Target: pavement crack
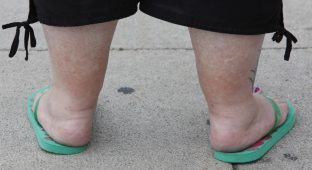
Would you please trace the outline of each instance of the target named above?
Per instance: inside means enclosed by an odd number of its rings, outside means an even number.
[[[38,52],[43,51],[48,51],[48,49],[29,49],[29,51],[40,51]],[[3,49],[0,49],[0,51],[10,51],[10,49],[5,48],[1,48]],[[19,49],[16,51],[25,51],[25,49]]]
[[[152,51],[165,50],[193,50],[193,48],[183,48],[167,47],[169,48],[163,47],[165,48],[111,48],[112,51],[137,51],[148,50]]]
[[[110,51],[167,51],[182,50],[191,51],[194,49],[192,48],[111,48]],[[266,48],[262,48],[262,50],[283,50],[286,48],[284,47],[264,47]],[[292,50],[303,50],[312,49],[312,47],[293,47]],[[48,51],[48,49],[31,49],[28,51],[36,51],[40,52],[43,51]],[[0,48],[0,52],[3,51],[10,51],[10,49],[6,48],[2,48],[1,50]],[[18,51],[26,51],[23,49],[18,49]]]
[[[262,50],[282,50],[286,48],[284,47],[265,47],[267,48],[262,48]],[[293,47],[292,50],[303,50],[301,49],[305,50],[308,49],[312,49],[312,47]]]

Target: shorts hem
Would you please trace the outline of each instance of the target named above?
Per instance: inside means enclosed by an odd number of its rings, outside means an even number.
[[[179,25],[210,31],[215,32],[232,34],[249,35],[256,35],[275,32],[281,29],[281,27],[276,25],[274,26],[267,26],[264,28],[247,28],[237,28],[226,26],[217,26],[212,24],[208,24],[212,22],[207,21],[203,21],[198,19],[191,16],[187,16],[183,15],[167,10],[161,8],[153,5],[151,4],[145,5],[147,4],[140,4],[139,9],[144,13],[153,17],[172,23]]]
[[[37,17],[39,22],[50,26],[57,26],[64,27],[81,26],[94,24],[106,22],[125,18],[135,14],[137,12],[137,8],[134,8],[130,10],[128,9],[121,9],[117,11],[123,11],[125,12],[116,13],[116,11],[112,11],[103,13],[93,13],[83,14],[59,16],[50,16],[45,14],[41,14],[39,10],[38,12],[38,16]],[[82,17],[76,17],[78,16],[84,16]],[[78,18],[74,20],[73,18]]]

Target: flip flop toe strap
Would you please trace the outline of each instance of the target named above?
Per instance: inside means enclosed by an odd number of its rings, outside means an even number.
[[[260,94],[269,100],[270,101],[273,108],[275,112],[275,121],[274,125],[272,129],[269,133],[271,133],[280,126],[279,125],[279,124],[281,117],[282,114],[280,108],[276,102],[274,100],[267,96],[263,94]]]
[[[37,111],[39,104],[40,101],[42,97],[49,87],[45,87],[47,88],[41,90],[40,93],[42,93],[38,98],[35,104],[35,107],[33,113],[35,114],[35,118],[38,123],[40,122],[37,120]],[[35,101],[35,98],[34,99]]]

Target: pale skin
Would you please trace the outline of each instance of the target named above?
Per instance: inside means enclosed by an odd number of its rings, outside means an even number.
[[[200,84],[208,105],[211,128],[210,138],[213,149],[221,151],[236,151],[241,150],[254,143],[270,131],[274,123],[274,111],[269,102],[261,96],[252,94],[252,87],[255,77],[264,35],[234,35],[212,32],[190,28],[190,33],[196,57],[196,63]],[[92,134],[92,119],[103,83],[107,65],[110,45],[113,36],[117,21],[76,27],[55,27],[43,25],[43,27],[48,44],[52,66],[53,80],[52,88],[42,96],[38,109],[38,120],[50,136],[57,142],[72,146],[80,146],[89,142]],[[282,116],[280,123],[284,122],[287,115],[287,105],[277,97],[272,98],[280,105]],[[41,94],[37,94],[37,99]]]

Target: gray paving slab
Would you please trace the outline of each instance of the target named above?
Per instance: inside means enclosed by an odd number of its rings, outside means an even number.
[[[312,16],[312,11],[311,9],[312,5],[312,1],[306,0],[299,0],[295,1],[291,0],[283,0],[284,4],[284,11],[285,25],[287,28],[294,29],[298,29],[298,28],[311,30],[312,29],[312,25],[310,17]]]
[[[47,51],[33,52],[29,62],[25,62],[21,56],[11,59],[5,57],[0,63],[0,93],[1,115],[0,124],[0,139],[1,143],[0,154],[0,169],[115,169],[168,169],[172,170],[207,169],[231,169],[231,164],[222,163],[212,158],[212,151],[209,144],[209,127],[206,122],[208,118],[207,108],[197,80],[194,59],[192,51],[186,50],[169,50],[165,51],[149,50],[137,51],[112,51],[104,87],[99,99],[99,103],[94,122],[94,135],[89,149],[82,154],[71,156],[58,156],[46,153],[40,150],[37,145],[34,134],[26,117],[26,96],[35,90],[49,84],[51,80],[51,75],[48,62]],[[117,90],[125,87],[135,89],[131,94],[125,94]],[[4,52],[0,52],[2,56]]]
[[[190,40],[187,28],[156,19],[142,13],[143,12],[138,12],[137,14],[129,18],[123,19],[119,23],[112,46],[114,48],[138,49],[145,48],[149,49],[160,48],[191,48]],[[311,47],[312,41],[312,23],[309,16],[312,16],[312,10],[309,9],[312,7],[312,1],[308,0],[300,0],[296,1],[286,0],[284,2],[285,10],[285,24],[288,29],[297,36],[300,41],[294,47],[298,48],[307,47]],[[3,4],[0,8],[0,23],[2,24],[14,21],[23,21],[27,17],[28,5],[28,1],[13,0],[8,3],[1,3]],[[9,49],[15,32],[15,29],[8,29],[10,30],[0,31],[0,49]],[[47,49],[43,33],[40,24],[33,24],[38,42],[37,49]],[[271,41],[272,34],[268,34],[267,38],[264,44],[264,48],[285,48],[285,42],[278,44]],[[25,48],[21,44],[20,49]]]

